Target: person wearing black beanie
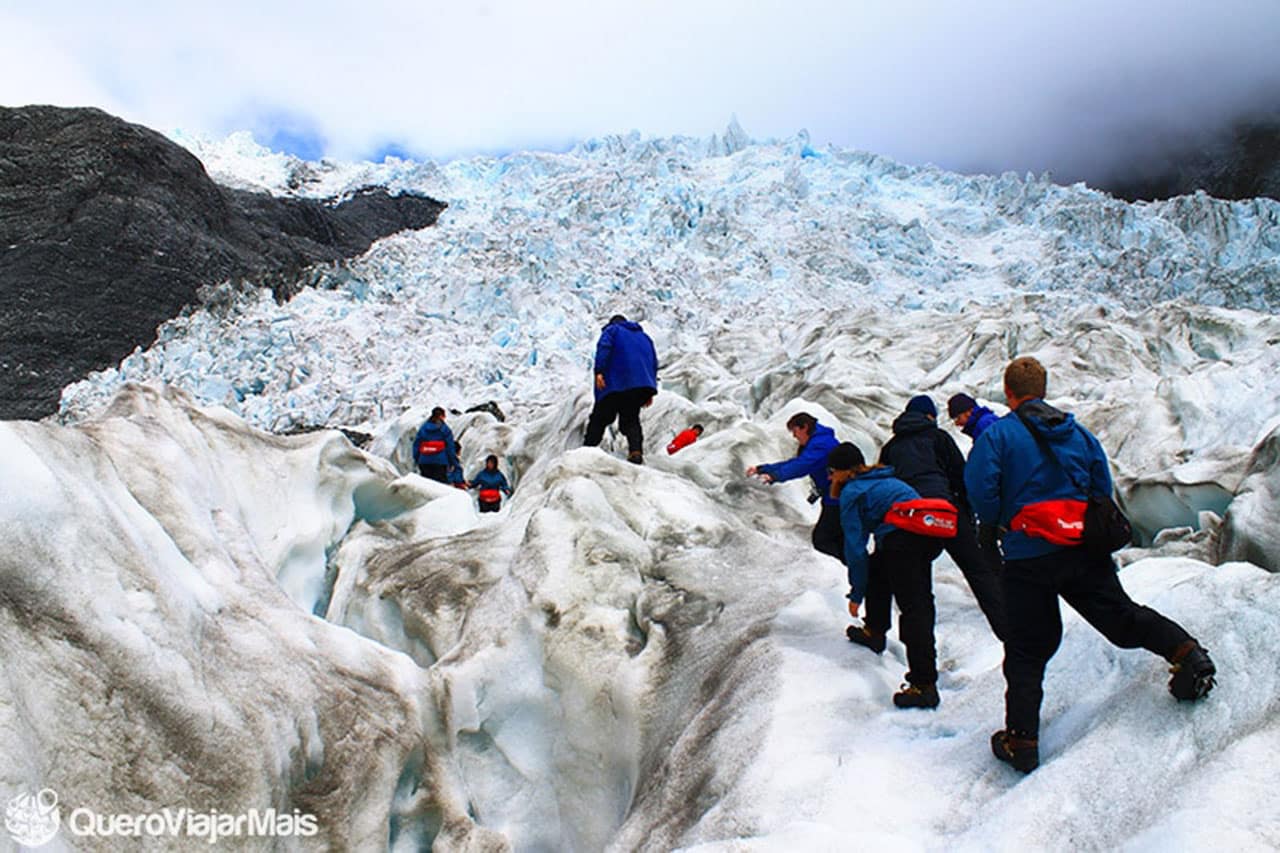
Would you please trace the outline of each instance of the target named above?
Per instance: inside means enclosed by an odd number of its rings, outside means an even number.
[[[898,477],[910,485],[923,497],[945,499],[958,509],[957,534],[943,545],[963,575],[995,636],[1003,641],[1005,633],[1005,611],[1003,590],[1000,580],[1000,554],[994,549],[984,549],[980,546],[964,483],[965,459],[952,437],[937,426],[934,405],[928,396],[912,397],[903,411],[892,423],[893,436],[882,448],[878,462],[892,467]]]
[[[932,562],[941,551],[940,540],[903,530],[886,519],[894,505],[918,499],[920,495],[883,465],[868,466],[858,446],[843,442],[828,453],[827,464],[833,498],[838,496],[840,519],[845,539],[845,559],[850,587],[851,614],[865,598],[866,608],[862,626],[850,625],[846,632],[848,639],[879,654],[885,650],[891,600],[896,600],[899,608],[899,637],[907,649],[908,670],[903,687],[892,696],[895,707],[932,709],[938,706],[936,651],[934,634],[935,610],[931,580]],[[874,533],[876,551],[868,557],[867,544]]]

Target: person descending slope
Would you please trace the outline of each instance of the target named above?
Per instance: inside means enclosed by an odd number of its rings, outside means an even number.
[[[657,357],[653,342],[638,323],[630,322],[621,314],[612,316],[603,329],[597,345],[594,363],[594,382],[595,404],[589,416],[583,446],[599,446],[605,430],[616,419],[628,443],[628,461],[643,465],[643,433],[639,415],[640,409],[650,404],[657,391]]]
[[[469,487],[478,491],[478,507],[480,512],[497,512],[500,508],[503,493],[509,497],[512,492],[507,480],[498,467],[498,457],[492,454],[486,457],[484,467],[471,478]]]
[[[1062,641],[1060,597],[1114,645],[1124,648],[1142,647],[1167,659],[1172,664],[1168,689],[1179,700],[1199,700],[1213,688],[1216,669],[1204,648],[1179,625],[1151,608],[1136,604],[1122,588],[1111,553],[1116,542],[1091,543],[1088,508],[1109,502],[1113,486],[1106,454],[1096,438],[1069,415],[1045,403],[1047,372],[1035,358],[1019,357],[1006,366],[1003,389],[1011,412],[987,429],[976,442],[964,473],[968,494],[981,524],[988,530],[1003,529],[1003,577],[1008,624],[1005,638],[1006,728],[993,733],[990,746],[996,758],[1027,774],[1039,765],[1038,734],[1045,668]]]
[[[792,416],[786,423],[786,427],[798,444],[796,456],[789,460],[749,467],[745,470],[746,477],[758,476],[767,483],[782,482],[809,475],[813,485],[810,502],[821,501],[820,514],[810,536],[814,549],[844,562],[844,539],[841,531],[838,499],[830,493],[830,481],[827,470],[827,455],[838,443],[833,429],[821,424],[809,413],[801,412]]]
[[[422,476],[447,484],[460,482],[461,476],[457,453],[457,445],[452,433],[445,421],[445,410],[440,407],[434,407],[428,420],[421,425],[414,440],[414,459]]]
[[[954,440],[936,425],[936,409],[930,397],[918,394],[908,402],[904,412],[892,422],[893,437],[882,447],[878,462],[892,467],[897,477],[912,486],[921,496],[945,499],[958,509],[957,536],[946,541],[944,547],[961,571],[996,637],[1003,639],[1005,618],[1002,586],[999,579],[1000,555],[994,549],[984,550],[979,545],[964,485],[965,460]]]
[[[865,597],[868,640],[873,637],[878,641],[860,643],[878,653],[883,652],[891,598],[899,606],[899,636],[907,651],[908,672],[905,677],[906,684],[892,697],[896,708],[936,708],[941,702],[936,686],[935,610],[931,579],[932,562],[942,550],[941,540],[902,528],[901,507],[919,503],[919,494],[884,465],[868,466],[859,448],[846,441],[831,451],[827,458],[832,494],[838,497],[850,591],[851,613]],[[868,538],[875,533],[875,552],[867,558]]]

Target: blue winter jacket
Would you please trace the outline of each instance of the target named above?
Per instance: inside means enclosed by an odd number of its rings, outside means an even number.
[[[444,465],[451,470],[459,467],[456,449],[456,442],[450,429],[445,423],[428,420],[422,424],[416,435],[413,447],[415,464],[422,465]],[[432,454],[420,455],[418,449],[423,441],[443,441],[445,445],[445,450]]]
[[[1098,440],[1068,413],[1062,412],[1037,399],[1025,402],[1019,409],[1042,435],[1061,464],[1047,457],[1022,421],[1012,412],[1001,418],[983,432],[975,444],[965,468],[965,481],[970,503],[980,522],[1008,527],[1012,518],[1026,505],[1046,500],[1063,499],[1085,500],[1092,494],[1111,495],[1112,483],[1107,457]],[[1002,546],[1005,559],[1016,560],[1043,556],[1062,548],[1043,539],[1015,531],[1004,534]]]
[[[976,442],[978,438],[982,433],[999,419],[990,409],[982,406],[975,406],[971,411],[970,415],[961,431]]]
[[[597,399],[609,394],[637,388],[645,388],[656,394],[658,362],[653,342],[638,323],[627,321],[614,321],[605,326],[597,344],[593,372],[604,375],[605,385],[604,389],[596,388],[595,395]]]
[[[510,496],[511,490],[507,480],[500,470],[491,471],[486,468],[483,468],[470,479],[471,486],[476,489],[499,489]]]
[[[785,461],[757,466],[757,471],[768,475],[778,482],[789,481],[806,475],[810,476],[815,488],[822,497],[825,504],[836,505],[838,501],[830,497],[830,479],[827,473],[826,459],[828,455],[838,444],[833,429],[820,423],[816,423],[811,437],[795,457]]]
[[[918,498],[919,494],[902,480],[897,479],[891,467],[874,468],[847,481],[839,494],[840,518],[845,540],[845,559],[850,587],[848,599],[860,604],[866,592],[868,570],[867,543],[873,532],[878,543],[898,528],[884,521],[887,512],[894,503]]]

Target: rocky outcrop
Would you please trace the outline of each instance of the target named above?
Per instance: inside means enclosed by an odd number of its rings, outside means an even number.
[[[0,110],[0,378],[0,419],[38,418],[55,412],[61,388],[90,371],[114,364],[138,346],[151,343],[157,326],[196,301],[199,288],[229,280],[250,280],[271,285],[279,297],[289,296],[306,266],[357,256],[383,235],[433,225],[445,204],[430,198],[368,188],[338,202],[286,199],[222,187],[211,180],[196,156],[157,133],[96,110],[35,106]]]

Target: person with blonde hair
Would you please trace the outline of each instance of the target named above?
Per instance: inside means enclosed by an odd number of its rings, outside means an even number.
[[[985,531],[1003,531],[1003,579],[1007,619],[1003,670],[1007,684],[1005,728],[994,733],[990,744],[996,758],[1027,774],[1039,765],[1038,737],[1045,670],[1063,637],[1059,597],[1117,647],[1147,649],[1172,663],[1169,690],[1177,700],[1199,700],[1213,688],[1216,670],[1206,651],[1181,626],[1151,608],[1135,603],[1122,588],[1108,542],[1097,548],[1087,528],[1090,504],[1110,503],[1112,483],[1108,459],[1098,440],[1069,414],[1045,403],[1047,372],[1037,359],[1019,356],[1008,365],[1004,374],[1004,392],[1010,412],[980,434],[966,465],[965,482],[972,507]]]

